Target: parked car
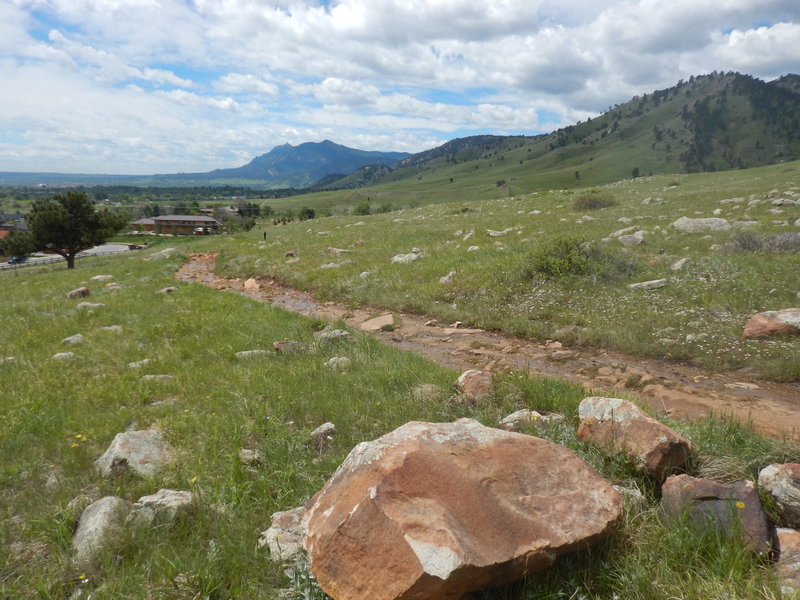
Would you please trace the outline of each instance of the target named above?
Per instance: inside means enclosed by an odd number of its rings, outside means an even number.
[[[27,256],[23,255],[17,255],[8,260],[8,264],[19,264],[23,263],[27,260]]]
[[[136,250],[141,249],[144,247],[142,245],[136,244],[129,244],[128,246],[129,250]]]

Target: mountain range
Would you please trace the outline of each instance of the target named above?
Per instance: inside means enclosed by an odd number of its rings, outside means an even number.
[[[711,171],[754,167],[800,158],[800,75],[789,74],[768,83],[745,74],[716,72],[679,81],[675,86],[643,95],[611,108],[598,117],[546,134],[534,136],[505,136],[483,135],[455,139],[435,148],[414,154],[395,152],[372,152],[345,147],[329,141],[279,146],[238,168],[217,169],[206,173],[184,173],[143,176],[0,173],[0,185],[62,184],[83,185],[200,186],[243,185],[258,188],[302,188],[308,192],[407,182],[411,186],[424,179],[448,182],[476,178],[479,169],[481,180],[501,186],[512,180],[519,191],[601,184],[647,174]]]

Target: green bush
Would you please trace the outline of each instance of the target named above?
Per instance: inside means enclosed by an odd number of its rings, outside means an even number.
[[[578,211],[597,210],[617,205],[617,202],[609,195],[597,192],[591,192],[580,195],[573,201],[573,209]]]
[[[637,268],[633,260],[620,254],[599,247],[593,242],[578,236],[556,236],[538,246],[529,257],[527,268],[529,277],[541,276],[551,279],[592,276],[605,281],[632,274]]]
[[[355,206],[353,212],[354,215],[358,215],[363,216],[370,215],[371,211],[371,207],[369,201],[363,201]]]

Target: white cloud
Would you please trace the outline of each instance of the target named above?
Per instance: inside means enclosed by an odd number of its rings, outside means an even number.
[[[534,133],[585,118],[629,97],[673,84],[679,79],[706,72],[737,70],[768,79],[799,68],[796,49],[800,46],[800,4],[795,0],[457,0],[332,0],[327,6],[317,0],[0,0],[0,77],[5,92],[0,99],[0,166],[16,170],[189,171],[234,165],[277,144],[329,139],[369,149],[422,149],[457,135],[481,132]]]

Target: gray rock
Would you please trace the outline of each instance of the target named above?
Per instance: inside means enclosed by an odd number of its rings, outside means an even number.
[[[122,523],[132,508],[130,502],[113,496],[107,496],[91,504],[83,511],[74,536],[72,546],[74,554],[73,559],[76,566],[83,567],[91,566],[99,559],[104,548],[119,544],[122,531]]]
[[[175,376],[166,374],[150,374],[148,375],[144,375],[139,379],[144,382],[153,381],[170,381],[175,379]]]
[[[239,459],[241,463],[247,466],[257,466],[263,462],[263,457],[259,451],[245,448],[241,448],[238,454]]]
[[[108,326],[105,326],[101,328],[102,330],[111,332],[116,333],[121,333],[122,331],[122,327],[118,325],[112,325]]]
[[[456,271],[450,271],[447,275],[440,277],[439,282],[441,284],[447,284],[451,283],[452,280],[456,273]]]
[[[536,411],[528,409],[521,409],[503,418],[498,424],[498,428],[514,432],[519,432],[528,426],[532,426],[543,432],[555,424],[563,423],[565,420],[564,416],[556,413],[543,415]]]
[[[256,349],[252,350],[239,351],[235,353],[235,357],[242,360],[247,359],[263,356],[270,354],[267,350],[261,349]]]
[[[323,331],[319,333],[318,338],[321,345],[330,345],[346,341],[352,336],[348,331],[341,329],[331,329],[333,330]]]
[[[86,340],[82,334],[76,334],[65,338],[60,342],[64,345],[79,345],[81,344]]]
[[[103,303],[81,302],[77,304],[76,308],[80,310],[92,310],[96,308],[104,307],[106,305]]]
[[[68,360],[74,358],[75,354],[72,352],[60,352],[62,353],[57,353],[52,356],[50,360],[63,361]]]
[[[303,542],[305,535],[304,517],[306,513],[306,507],[299,507],[291,510],[277,512],[272,515],[270,528],[262,532],[258,541],[258,546],[262,548],[267,547],[273,560],[283,562],[293,560],[303,551]]]
[[[320,452],[331,443],[336,432],[336,428],[334,424],[330,422],[326,422],[318,427],[313,431],[311,433],[310,437],[312,445],[316,451]]]
[[[85,287],[79,287],[67,293],[67,298],[72,299],[89,297],[90,293],[89,289]]]
[[[725,231],[731,228],[730,224],[727,220],[720,218],[699,218],[695,219],[687,217],[681,217],[672,223],[671,226],[681,232],[686,233],[697,233],[706,232]]]
[[[628,288],[632,290],[648,290],[657,289],[663,287],[667,284],[668,280],[666,279],[659,279],[636,283],[630,284],[629,283]]]
[[[168,294],[173,293],[178,291],[178,288],[174,286],[168,286],[157,291],[156,293],[163,294]]]
[[[141,430],[118,433],[105,453],[95,461],[95,466],[101,474],[108,477],[130,471],[147,478],[153,477],[159,468],[167,464],[170,460],[170,448],[159,430]]]
[[[394,256],[391,260],[392,263],[403,264],[407,264],[419,260],[421,257],[421,255],[412,251],[411,253],[403,254],[398,254]]]
[[[327,263],[320,265],[319,269],[336,269],[340,268],[341,264],[330,262],[332,263]]]
[[[344,371],[350,368],[351,364],[351,360],[347,357],[333,357],[326,361],[325,366],[335,370]]]
[[[617,237],[618,241],[624,245],[630,246],[633,245],[640,245],[646,243],[644,238],[645,232],[640,230],[635,233],[630,235],[624,235]]]
[[[792,527],[800,527],[800,482],[800,464],[794,463],[771,464],[761,470],[758,477],[759,487],[770,493],[774,499],[781,516],[781,525]]]
[[[671,272],[672,271],[678,271],[682,269],[689,260],[690,259],[685,257],[685,258],[680,259],[672,264],[670,267]]]
[[[186,515],[191,511],[194,501],[193,494],[188,491],[179,491],[168,489],[161,489],[155,494],[141,497],[138,502],[134,503],[131,511],[126,520],[126,524],[134,526],[153,526],[172,525],[180,517]]]
[[[128,367],[133,369],[137,369],[145,366],[151,362],[151,359],[146,358],[139,361],[132,362],[128,363]]]
[[[108,281],[112,279],[113,279],[113,275],[97,275],[90,278],[90,281]]]

